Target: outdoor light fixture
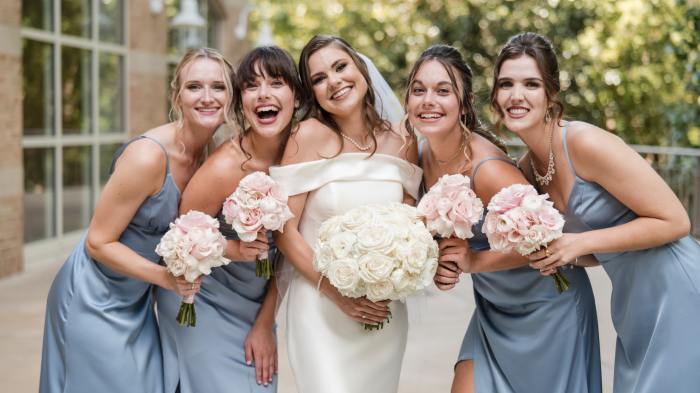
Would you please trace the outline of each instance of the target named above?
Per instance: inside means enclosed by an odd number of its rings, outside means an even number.
[[[172,27],[178,31],[179,47],[182,53],[191,48],[201,47],[204,42],[203,32],[206,25],[206,20],[199,14],[197,0],[181,0],[179,13],[174,17],[171,23]]]
[[[159,14],[162,12],[164,7],[163,0],[149,0],[149,7],[152,14]]]

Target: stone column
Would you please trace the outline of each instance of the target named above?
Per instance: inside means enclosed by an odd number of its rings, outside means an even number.
[[[131,136],[137,135],[149,129],[167,122],[167,58],[167,44],[168,22],[164,11],[157,14],[151,13],[148,1],[128,1],[128,37],[129,54],[127,70],[129,91],[128,97],[128,131]]]
[[[21,21],[21,0],[5,0],[0,3],[0,71],[0,91],[4,92],[0,97],[0,167],[0,277],[6,276],[21,271],[23,267],[22,253],[23,249],[23,177],[22,142],[22,98],[21,49],[20,27]]]

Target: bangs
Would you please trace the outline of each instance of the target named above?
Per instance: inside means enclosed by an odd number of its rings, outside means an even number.
[[[273,47],[261,47],[255,49],[242,59],[237,72],[237,84],[241,89],[248,84],[252,83],[259,77],[263,77],[267,75],[272,78],[278,78],[284,80],[293,91],[298,91],[299,84],[298,80],[298,76],[295,65],[291,58],[286,52],[279,48]]]

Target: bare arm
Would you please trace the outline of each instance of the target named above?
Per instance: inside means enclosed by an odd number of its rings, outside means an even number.
[[[95,260],[124,275],[172,290],[176,290],[176,280],[167,272],[166,268],[146,259],[118,240],[145,199],[157,192],[163,185],[166,169],[166,159],[160,147],[151,141],[141,140],[131,143],[118,159],[114,172],[110,177],[97,203],[88,231],[86,246],[87,253]]]
[[[533,267],[545,270],[573,261],[577,257],[588,254],[627,251],[645,249],[662,245],[676,240],[688,234],[690,229],[690,222],[685,209],[669,187],[647,162],[615,135],[586,123],[576,122],[570,128],[568,144],[574,165],[579,176],[589,181],[597,183],[623,204],[633,211],[638,217],[622,225],[574,234],[567,234],[553,242],[550,247],[551,256],[533,264]]]
[[[184,214],[192,210],[197,210],[215,217],[221,209],[224,201],[234,191],[245,174],[240,166],[242,160],[237,151],[228,144],[223,144],[210,156],[192,178],[183,193],[180,206],[180,213]],[[237,240],[228,240],[224,255],[233,261],[254,261],[256,255],[268,250],[267,237],[262,233],[255,242],[241,242]]]

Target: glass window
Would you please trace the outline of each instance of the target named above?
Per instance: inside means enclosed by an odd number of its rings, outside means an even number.
[[[100,146],[100,186],[103,187],[106,183],[109,177],[110,173],[111,166],[114,155],[118,149],[122,144],[106,144]]]
[[[100,0],[99,9],[99,37],[100,41],[115,43],[123,43],[123,11],[124,9],[122,0]]]
[[[123,132],[124,128],[124,124],[123,69],[123,60],[122,56],[102,52],[99,56],[99,116],[100,126],[99,128],[101,133],[114,133]]]
[[[63,134],[88,134],[91,130],[91,96],[90,92],[91,82],[91,55],[89,50],[67,47],[62,47],[62,67],[61,71],[62,77],[61,92],[63,101],[62,114],[62,120]]]
[[[91,0],[61,0],[61,32],[65,34],[89,38],[92,38],[91,27],[92,26],[91,19]]]
[[[88,226],[92,211],[91,156],[89,146],[74,146],[63,148],[63,160],[62,164],[63,172],[63,204],[62,208],[63,218],[63,231],[64,233],[84,228]]]
[[[24,241],[28,242],[47,238],[55,236],[54,153],[53,148],[24,148],[23,157],[25,175],[24,180]]]
[[[53,29],[53,0],[22,0],[22,22],[23,26],[52,31]]]
[[[54,114],[55,110],[54,103],[53,45],[26,39],[23,42],[22,60],[23,64],[23,84],[24,94],[23,119],[24,135],[55,135],[54,120]]]

